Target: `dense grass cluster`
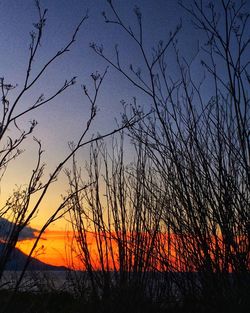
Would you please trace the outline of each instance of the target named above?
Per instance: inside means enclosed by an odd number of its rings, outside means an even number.
[[[138,286],[128,286],[121,288],[115,288],[107,295],[98,296],[88,292],[84,295],[77,294],[73,294],[64,290],[50,290],[41,292],[24,291],[13,294],[7,290],[0,291],[1,308],[1,312],[12,313],[22,312],[29,313],[94,313],[98,312],[103,313],[114,313],[118,312],[125,313],[168,313],[210,313],[215,312],[230,313],[237,312],[244,313],[248,312],[250,301],[248,295],[250,290],[239,291],[235,291],[233,295],[223,295],[218,292],[212,298],[203,295],[187,294],[183,297],[181,301],[176,301],[162,294],[162,298],[153,298],[148,295]]]

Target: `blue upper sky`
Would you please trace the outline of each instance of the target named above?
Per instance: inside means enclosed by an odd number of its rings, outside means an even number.
[[[25,96],[20,103],[21,107],[29,106],[41,93],[48,96],[63,84],[66,79],[77,76],[77,84],[44,107],[30,114],[21,121],[21,125],[34,118],[39,122],[34,134],[37,138],[41,139],[45,150],[44,160],[48,165],[48,171],[52,170],[57,163],[68,152],[68,142],[77,139],[84,126],[89,113],[89,105],[80,85],[91,86],[90,74],[98,71],[103,73],[107,64],[88,47],[91,42],[103,44],[105,53],[111,58],[115,57],[114,46],[118,43],[121,56],[121,61],[125,68],[129,70],[129,63],[141,65],[140,51],[122,30],[114,24],[106,24],[102,15],[103,10],[109,17],[111,12],[106,0],[41,0],[41,7],[48,9],[46,25],[40,49],[33,66],[34,73],[70,39],[75,27],[88,10],[89,18],[84,23],[70,52],[66,54],[56,61],[41,78],[30,93]],[[193,27],[190,16],[178,4],[178,0],[113,0],[114,5],[127,25],[130,25],[136,32],[138,28],[133,10],[136,4],[141,9],[143,16],[144,39],[146,50],[150,53],[153,47],[161,40],[167,40],[170,33],[182,19],[183,27],[179,35],[179,45],[183,55],[190,60],[196,51],[198,39],[203,40],[200,32]],[[33,0],[5,0],[0,2],[0,77],[5,77],[6,81],[18,85],[13,94],[14,96],[22,85],[28,60],[30,38],[29,34],[37,20],[37,11]],[[137,97],[140,105],[146,105],[149,100],[118,73],[110,68],[101,90],[97,103],[99,110],[98,115],[90,130],[90,134],[112,130],[115,125],[115,118],[120,119],[122,108],[119,100],[132,101],[133,96]],[[5,179],[7,184],[25,184],[25,177],[29,175],[35,161],[33,152],[36,146],[30,141],[26,141],[26,153],[16,162],[17,166],[10,169]],[[170,50],[169,58],[171,75],[175,75],[176,68],[173,61],[174,55]],[[190,5],[192,1],[186,0],[185,4]],[[88,155],[87,149],[83,153],[84,157]],[[199,77],[199,69],[196,73]]]

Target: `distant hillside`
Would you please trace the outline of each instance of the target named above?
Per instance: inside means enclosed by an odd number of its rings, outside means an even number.
[[[28,256],[19,250],[19,249],[15,248],[12,252],[11,256],[8,261],[5,267],[5,270],[14,270],[18,271],[22,270],[26,262]],[[65,267],[61,266],[55,266],[47,264],[38,260],[34,258],[31,258],[28,268],[28,270],[41,271],[61,271],[66,269]],[[4,243],[0,243],[0,258],[5,245]]]

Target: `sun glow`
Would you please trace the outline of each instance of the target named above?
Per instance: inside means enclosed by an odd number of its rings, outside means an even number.
[[[33,257],[45,263],[57,266],[64,266],[68,267],[69,265],[68,252],[69,254],[69,248],[73,241],[73,232],[68,231],[52,230],[47,230],[39,241],[36,248],[34,254],[33,252]],[[16,247],[20,249],[24,253],[28,255],[30,252],[35,242],[35,237],[34,239],[22,240],[17,243]],[[73,247],[71,251],[74,251]]]

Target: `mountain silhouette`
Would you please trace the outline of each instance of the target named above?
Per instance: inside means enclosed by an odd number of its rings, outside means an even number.
[[[28,256],[22,252],[17,248],[14,248],[6,264],[4,269],[10,271],[10,270],[21,271],[24,267],[27,260]],[[35,258],[31,257],[27,270],[42,271],[61,271],[66,270],[66,267],[60,266],[54,266],[43,262],[38,260]],[[2,252],[4,249],[6,245],[5,243],[0,243],[0,257],[1,259]]]

